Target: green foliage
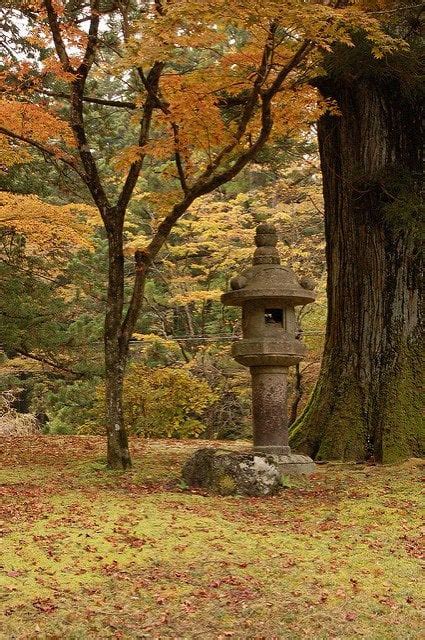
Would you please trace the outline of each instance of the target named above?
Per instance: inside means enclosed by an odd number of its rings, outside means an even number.
[[[86,423],[91,417],[96,401],[96,386],[99,382],[98,378],[79,380],[72,383],[61,381],[56,381],[48,383],[42,382],[34,386],[32,407],[36,412],[42,411],[47,413],[49,420],[46,426],[46,432],[53,434],[70,434],[78,432],[82,424]]]
[[[65,302],[57,292],[58,285],[54,278],[45,278],[45,268],[42,260],[25,255],[25,243],[19,235],[3,229],[0,233],[0,284],[2,294],[0,298],[0,342],[6,351],[30,351],[35,348],[54,350],[64,339],[64,326],[59,320],[66,312]]]
[[[423,195],[420,190],[422,186],[422,176],[413,176],[405,170],[399,168],[386,171],[382,178],[381,184],[383,191],[384,205],[383,203],[382,212],[386,219],[396,231],[407,231],[418,240],[423,240],[425,237],[425,206]]]
[[[365,78],[376,85],[391,87],[399,86],[403,94],[411,99],[414,95],[419,98],[424,95],[423,71],[425,60],[425,42],[418,29],[413,26],[413,16],[410,30],[409,46],[400,47],[395,51],[387,52],[384,56],[374,54],[374,46],[360,30],[352,34],[353,47],[339,42],[334,46],[333,50],[324,56],[323,64],[327,77],[337,81]],[[401,26],[387,24],[388,31],[396,32]],[[398,12],[394,12],[395,21],[398,22]]]

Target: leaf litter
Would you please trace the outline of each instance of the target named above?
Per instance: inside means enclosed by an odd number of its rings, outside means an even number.
[[[98,437],[48,436],[2,438],[0,484],[2,541],[0,567],[1,639],[178,638],[281,638],[290,640],[344,638],[415,639],[421,627],[421,561],[424,555],[420,516],[422,463],[416,459],[399,466],[322,465],[310,480],[297,483],[271,498],[216,497],[182,487],[178,474],[184,461],[200,444],[195,441],[132,441],[134,468],[130,473],[108,472],[103,465],[104,440]]]

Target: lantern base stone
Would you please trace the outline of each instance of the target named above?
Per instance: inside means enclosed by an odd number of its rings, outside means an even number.
[[[283,476],[288,475],[293,476],[310,475],[316,471],[316,466],[313,460],[309,457],[304,455],[292,453],[281,455],[272,455],[271,457]]]

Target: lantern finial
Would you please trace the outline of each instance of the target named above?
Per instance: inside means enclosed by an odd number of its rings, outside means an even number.
[[[280,258],[279,253],[276,247],[277,246],[278,238],[276,229],[273,225],[266,223],[260,223],[256,229],[255,244],[257,248],[255,251],[253,259],[253,265],[272,264],[280,264]]]

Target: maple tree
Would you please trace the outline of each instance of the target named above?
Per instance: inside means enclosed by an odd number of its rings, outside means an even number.
[[[250,0],[202,2],[132,2],[39,0],[8,1],[5,9],[24,26],[4,35],[7,52],[16,48],[18,55],[8,54],[2,70],[2,145],[10,144],[18,159],[30,147],[49,161],[77,174],[83,185],[82,199],[90,196],[103,221],[108,243],[108,285],[105,321],[106,426],[108,437],[108,466],[126,469],[131,463],[123,417],[122,389],[129,342],[142,306],[147,274],[175,225],[197,199],[234,178],[274,136],[285,137],[307,128],[330,103],[318,101],[316,92],[306,80],[315,73],[322,57],[336,42],[351,44],[353,31],[361,29],[379,56],[393,49],[399,38],[388,36],[362,3],[349,5],[336,0],[335,4],[267,1],[259,7]],[[148,244],[134,251],[134,285],[128,301],[125,296],[124,225],[131,198],[141,186],[142,171],[155,166],[159,177],[155,215],[151,223],[154,232]],[[107,110],[120,108],[127,117],[119,140],[96,139],[96,128],[85,116],[92,105]],[[107,77],[119,82],[121,90],[108,92],[101,80]],[[97,95],[97,87],[103,87],[103,94]]]

